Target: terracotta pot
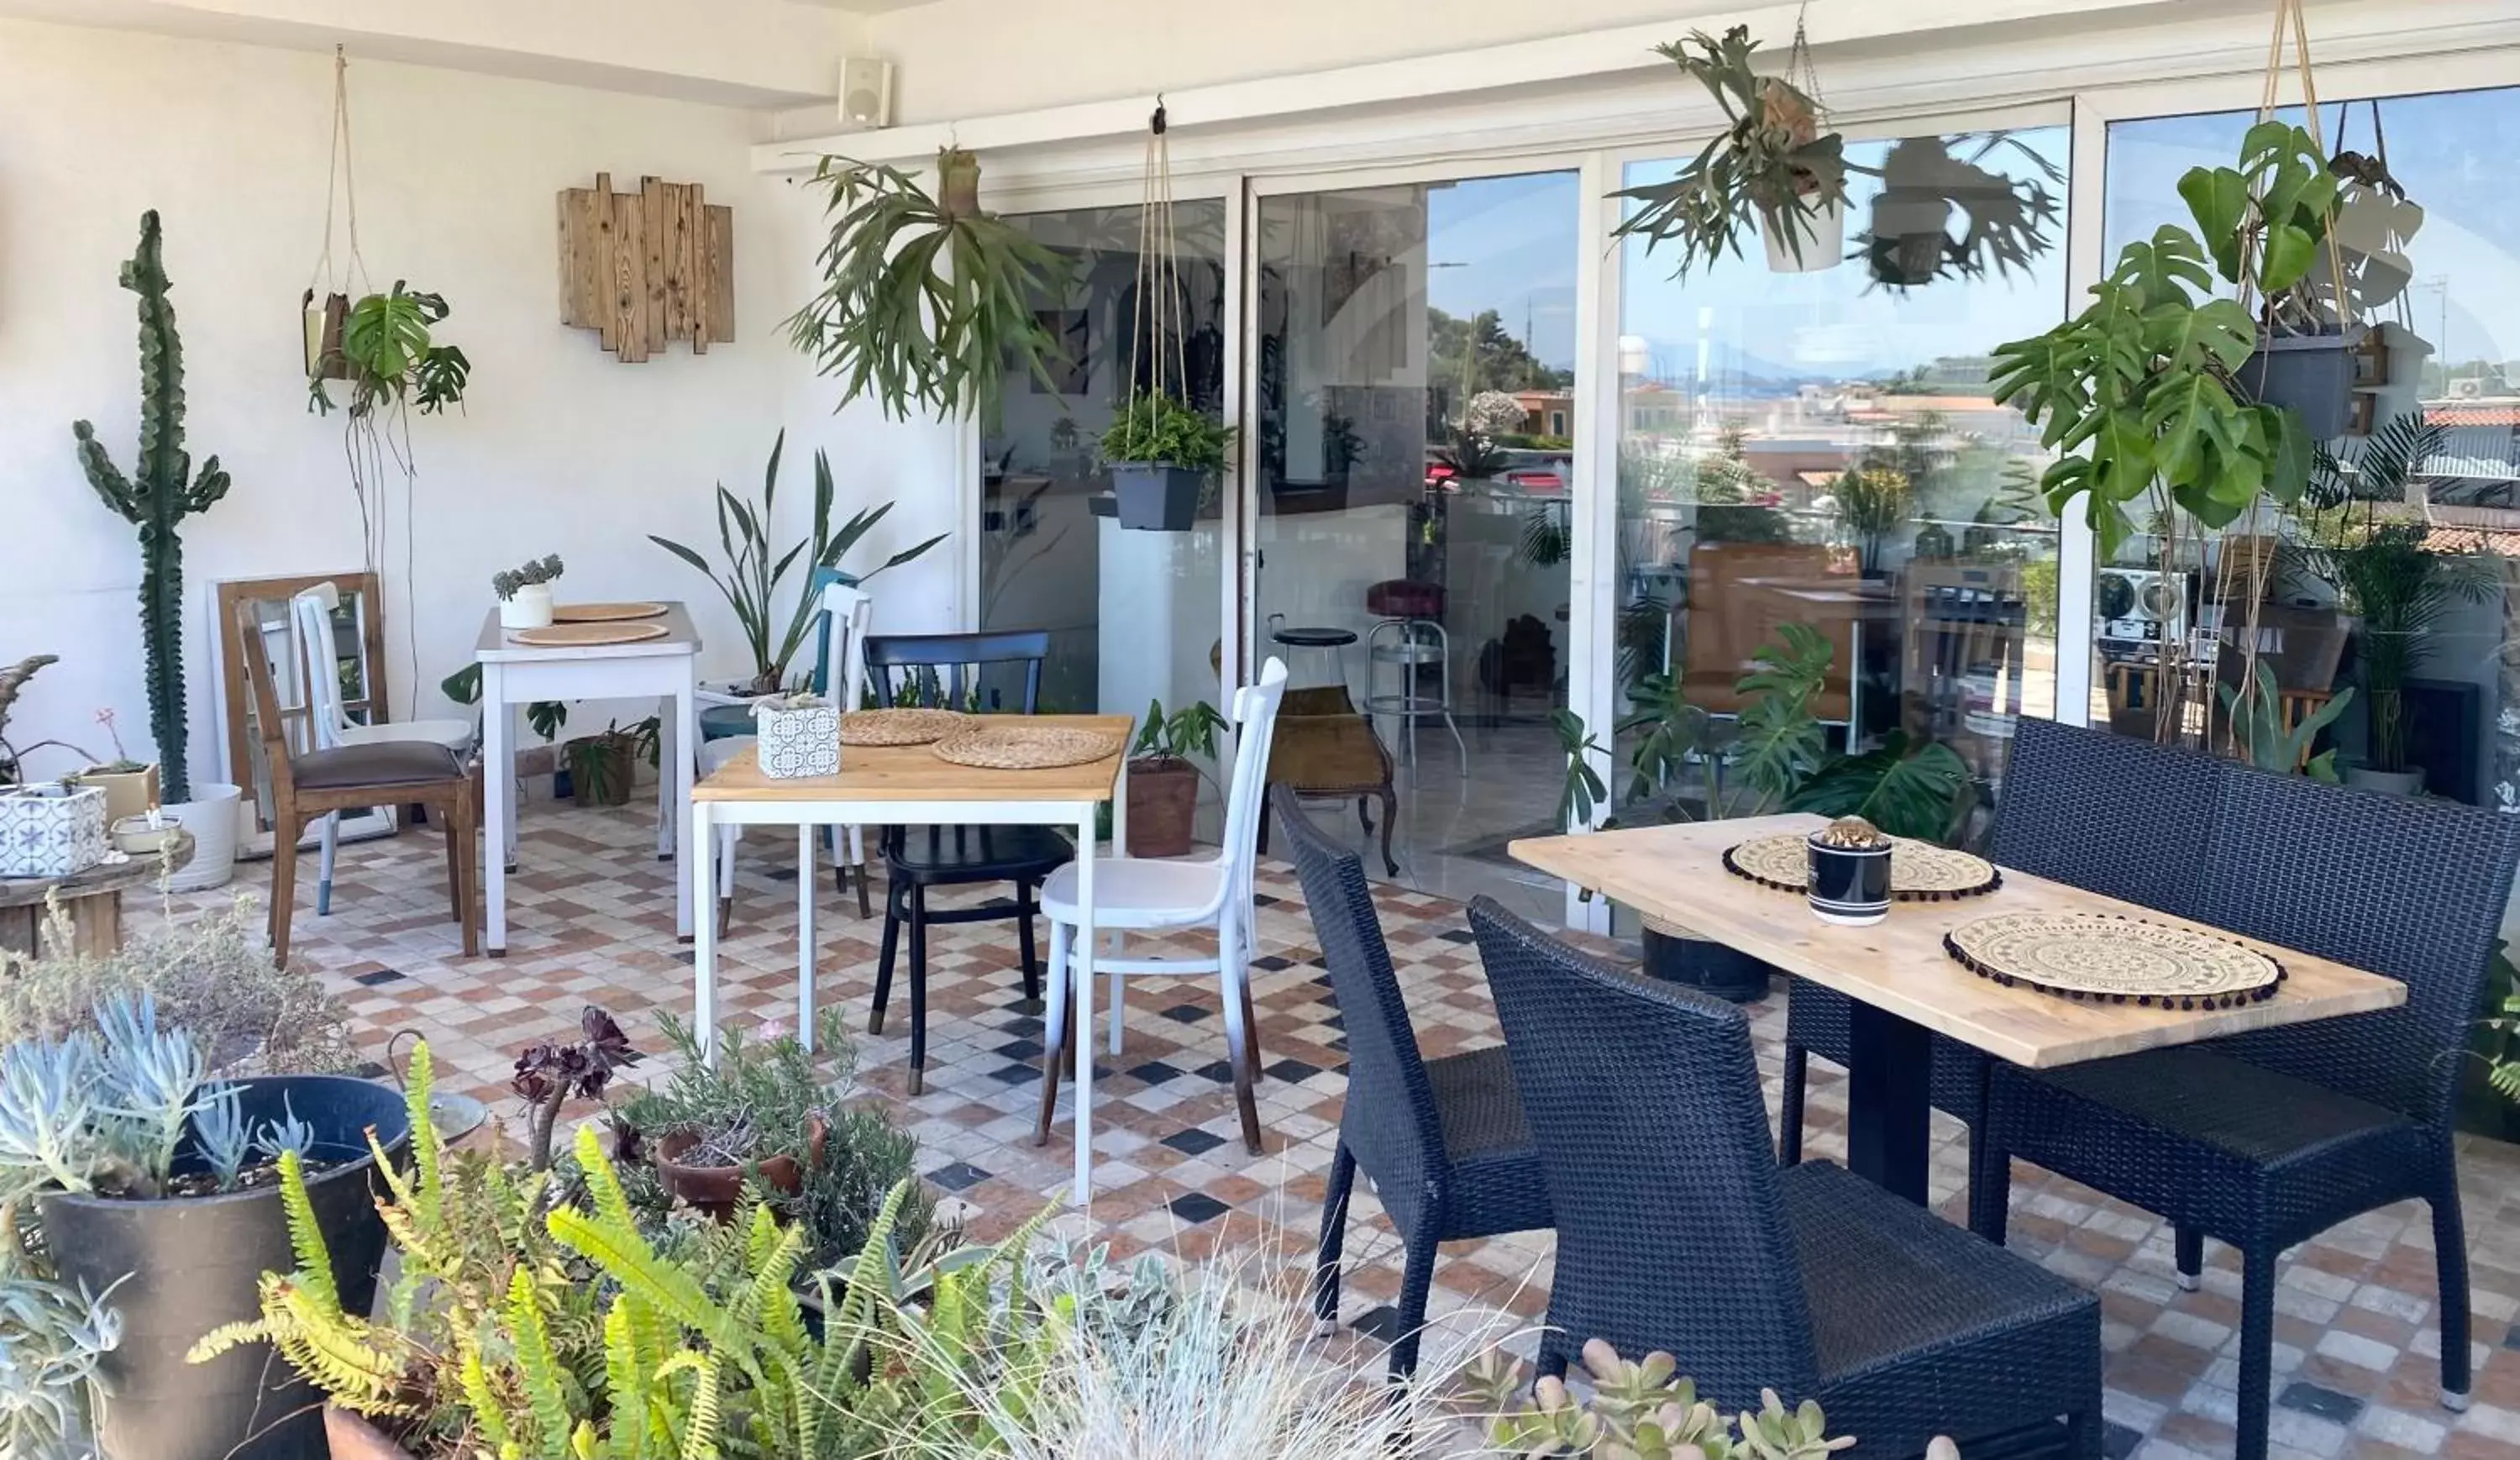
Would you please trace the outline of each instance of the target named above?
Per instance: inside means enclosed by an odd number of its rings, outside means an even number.
[[[416,1460],[413,1456],[362,1416],[354,1412],[329,1404],[324,1407],[324,1427],[332,1460]]]
[[[720,1221],[729,1219],[742,1195],[747,1167],[690,1164],[680,1160],[701,1143],[698,1130],[679,1129],[659,1137],[653,1146],[653,1164],[668,1195]],[[794,1154],[781,1153],[757,1163],[761,1178],[770,1189],[788,1197],[800,1193],[804,1165]],[[824,1157],[829,1128],[819,1116],[809,1122],[806,1162],[819,1168]]]
[[[1194,765],[1184,759],[1149,759],[1132,761],[1129,768],[1128,795],[1129,835],[1126,854],[1137,857],[1169,857],[1187,854],[1192,848],[1192,826],[1200,777]]]

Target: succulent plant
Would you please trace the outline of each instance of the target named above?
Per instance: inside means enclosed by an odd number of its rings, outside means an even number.
[[[47,1188],[84,1194],[102,1189],[145,1199],[160,1196],[187,1124],[206,1100],[197,1095],[206,1071],[203,1057],[187,1031],[158,1028],[153,998],[104,1000],[94,1015],[103,1039],[78,1030],[65,1037],[22,1039],[0,1055],[0,1207]]]
[[[548,583],[562,575],[564,569],[561,558],[555,553],[538,560],[530,560],[517,568],[494,572],[491,583],[498,598],[502,601],[512,600],[519,589],[525,586]]]
[[[1673,1355],[1656,1351],[1636,1362],[1621,1357],[1607,1342],[1595,1338],[1581,1350],[1592,1391],[1580,1398],[1559,1376],[1539,1378],[1527,1402],[1518,1401],[1524,1370],[1499,1349],[1484,1354],[1465,1375],[1466,1389],[1488,1422],[1490,1453],[1524,1457],[1585,1457],[1589,1460],[1812,1460],[1855,1445],[1854,1437],[1827,1437],[1822,1407],[1808,1400],[1789,1412],[1773,1390],[1762,1390],[1762,1410],[1729,1419],[1697,1394],[1693,1381],[1680,1375]],[[1937,1441],[1939,1458],[1949,1450],[1947,1441]]]

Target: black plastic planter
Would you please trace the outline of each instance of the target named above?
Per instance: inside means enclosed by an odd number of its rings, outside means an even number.
[[[2259,348],[2244,362],[2238,374],[2239,385],[2255,401],[2289,408],[2300,418],[2313,440],[2329,440],[2346,433],[2351,420],[2355,336],[2341,329],[2307,335],[2274,335],[2262,337]]]
[[[1664,934],[1649,927],[1642,932],[1642,970],[1649,978],[1686,986],[1734,1003],[1749,1003],[1764,997],[1770,992],[1772,966],[1727,945],[1703,938]]]
[[[38,1199],[43,1238],[63,1280],[100,1293],[120,1280],[110,1301],[123,1322],[122,1342],[103,1364],[110,1398],[101,1436],[105,1455],[143,1460],[322,1460],[328,1454],[318,1393],[261,1345],[246,1346],[204,1365],[188,1364],[186,1353],[216,1327],[258,1317],[258,1277],[294,1267],[280,1192],[277,1185],[224,1196],[147,1202],[58,1195]],[[368,1128],[397,1157],[408,1141],[404,1098],[388,1086],[347,1077],[305,1075],[244,1079],[244,1116],[255,1125],[292,1114],[314,1130],[313,1157],[341,1163],[309,1181],[309,1198],[333,1257],[335,1278],[345,1310],[364,1314],[372,1303],[387,1234],[378,1213]],[[178,1153],[177,1172],[202,1169],[197,1152]]]
[[[1116,463],[1110,468],[1119,525],[1125,528],[1166,531],[1187,531],[1192,527],[1207,479],[1202,472],[1163,464]]]

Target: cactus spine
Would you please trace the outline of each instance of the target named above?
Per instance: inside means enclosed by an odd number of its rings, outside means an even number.
[[[117,469],[87,420],[74,423],[78,454],[88,479],[103,503],[138,527],[143,561],[140,598],[148,698],[165,799],[169,804],[190,801],[187,749],[186,689],[182,666],[183,595],[180,522],[204,510],[225,496],[231,482],[213,455],[195,479],[184,443],[184,377],[180,340],[162,260],[159,217],[153,209],[143,214],[137,253],[120,267],[120,286],[138,295],[142,388],[139,453],[130,478]]]

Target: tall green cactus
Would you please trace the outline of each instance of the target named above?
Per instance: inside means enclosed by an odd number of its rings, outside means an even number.
[[[194,479],[183,432],[185,401],[181,344],[162,260],[159,217],[153,209],[143,214],[138,251],[120,267],[120,286],[138,295],[142,379],[141,429],[136,471],[128,478],[115,466],[87,420],[74,423],[78,455],[91,484],[106,505],[138,527],[143,560],[140,597],[148,696],[164,798],[169,804],[190,801],[185,683],[182,666],[183,599],[181,519],[203,511],[226,495],[231,480],[213,455]]]

